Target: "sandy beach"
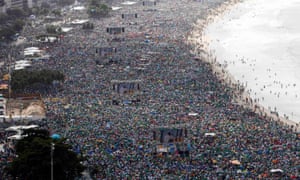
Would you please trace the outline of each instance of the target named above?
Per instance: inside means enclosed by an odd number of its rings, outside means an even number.
[[[300,131],[299,123],[297,121],[293,121],[289,119],[285,116],[279,115],[276,110],[272,110],[267,108],[259,102],[259,99],[254,98],[246,88],[247,84],[238,80],[228,71],[227,66],[224,62],[220,63],[218,58],[223,58],[216,55],[216,50],[212,47],[219,48],[215,46],[210,47],[211,39],[207,34],[206,29],[209,25],[223,18],[224,14],[228,13],[234,9],[236,10],[239,3],[244,3],[237,0],[233,0],[225,3],[216,9],[209,11],[210,16],[209,14],[206,20],[200,20],[194,25],[194,29],[191,33],[191,35],[188,39],[189,43],[195,45],[195,50],[194,48],[193,53],[199,56],[199,58],[208,62],[212,65],[213,69],[218,75],[221,80],[236,90],[235,97],[235,101],[241,105],[250,108],[255,112],[259,114],[263,115],[272,120],[280,121],[283,125],[287,125],[295,128],[296,131]]]
[[[111,16],[103,19],[91,18],[90,20],[94,25],[94,29],[87,31],[76,25],[61,41],[48,45],[47,52],[52,58],[32,63],[35,69],[47,68],[62,71],[67,78],[59,89],[53,88],[40,90],[46,106],[46,118],[36,123],[54,134],[59,134],[66,138],[74,151],[83,158],[91,177],[98,179],[271,179],[275,176],[274,169],[281,169],[279,174],[282,179],[299,178],[299,136],[287,122],[263,110],[255,100],[250,98],[242,84],[237,81],[218,60],[214,49],[210,49],[210,42],[213,38],[204,33],[208,26],[218,20],[222,20],[227,12],[239,4],[239,1],[216,0],[212,1],[184,0],[158,1],[156,5],[150,0],[145,7],[142,2],[125,4],[121,1],[114,1],[112,5],[121,8],[112,12]],[[9,164],[7,159],[14,157],[13,150],[6,148],[0,156],[2,167]],[[24,33],[24,37],[41,32],[43,27],[39,29],[31,29]],[[6,140],[8,134],[4,134],[1,140],[8,147]],[[75,12],[69,16],[78,19],[77,13]],[[119,33],[111,33],[112,29],[118,29]],[[131,15],[131,19],[122,18]],[[28,88],[29,92],[37,90]],[[36,46],[46,46],[44,43]]]

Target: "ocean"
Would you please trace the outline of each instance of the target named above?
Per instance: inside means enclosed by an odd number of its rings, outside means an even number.
[[[244,2],[237,4],[220,16],[212,23],[205,28],[205,35],[209,40],[209,48],[216,57],[217,61],[224,66],[229,73],[238,81],[244,85],[252,98],[258,100],[261,105],[270,110],[278,112],[281,117],[288,117],[288,119],[298,123],[300,122],[300,22],[298,19],[300,16],[300,0],[245,0]]]

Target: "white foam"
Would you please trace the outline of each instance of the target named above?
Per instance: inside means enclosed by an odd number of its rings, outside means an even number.
[[[222,64],[227,64],[227,68],[232,75],[238,80],[247,85],[247,90],[251,90],[250,94],[254,98],[259,98],[262,105],[267,108],[269,107],[273,110],[277,110],[282,117],[285,113],[292,120],[296,122],[300,122],[300,75],[298,72],[300,69],[300,24],[298,20],[300,16],[300,0],[271,0],[249,0],[235,6],[232,10],[225,13],[224,17],[213,23],[208,26],[205,31],[210,40],[210,48],[214,51],[218,61]]]

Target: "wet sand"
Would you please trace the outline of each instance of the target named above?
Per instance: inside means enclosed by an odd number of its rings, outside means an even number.
[[[209,48],[209,44],[210,40],[208,36],[204,32],[205,29],[209,24],[222,17],[224,13],[232,8],[238,3],[243,3],[238,0],[232,0],[222,4],[220,7],[208,11],[209,14],[205,20],[202,19],[198,20],[188,38],[188,43],[195,46],[195,49],[192,50],[192,53],[196,54],[199,58],[210,63],[212,66],[213,70],[218,76],[220,80],[228,85],[235,90],[235,102],[239,104],[244,107],[252,109],[255,112],[266,117],[267,119],[271,120],[280,121],[282,125],[286,125],[292,127],[294,127],[295,131],[300,131],[300,128],[298,123],[288,119],[289,118],[279,116],[277,112],[271,110],[266,108],[259,104],[259,100],[251,98],[249,92],[245,91],[244,85],[238,81],[236,81],[234,77],[227,71],[225,66],[220,64],[217,60],[217,58],[213,50]]]

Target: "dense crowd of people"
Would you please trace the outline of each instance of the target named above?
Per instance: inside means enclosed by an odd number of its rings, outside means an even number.
[[[90,19],[94,26],[94,30],[84,31],[81,26],[74,26],[72,31],[63,37],[58,43],[39,45],[47,48],[47,53],[51,55],[51,59],[33,63],[35,68],[46,68],[58,70],[64,73],[66,78],[60,89],[54,92],[44,92],[43,96],[47,109],[47,117],[42,123],[54,133],[60,134],[68,140],[78,154],[86,157],[85,164],[92,176],[98,179],[190,179],[270,179],[274,178],[287,179],[299,179],[300,159],[300,142],[298,134],[290,127],[286,126],[277,120],[267,117],[263,114],[254,113],[252,109],[239,105],[234,101],[238,90],[219,79],[212,69],[212,65],[195,57],[191,52],[192,45],[185,42],[197,19],[206,18],[209,8],[215,8],[221,4],[223,0],[209,1],[157,1],[156,5],[143,6],[141,0],[132,5],[123,5],[122,9],[112,12],[110,18]],[[154,155],[157,142],[153,138],[153,130],[162,126],[172,127],[178,125],[189,129],[184,141],[189,147],[189,157],[183,157],[175,153],[166,156]],[[133,94],[117,94],[113,91],[112,80],[140,80],[140,91]],[[96,47],[115,47],[117,51],[107,56],[96,55]],[[106,32],[106,27],[125,27],[125,33],[111,35]],[[121,13],[137,14],[137,18],[129,19],[122,19]],[[1,162],[5,163],[11,154],[1,155]],[[138,99],[136,103],[123,103],[113,104],[112,101],[126,102]],[[12,153],[11,148],[5,147],[3,151]],[[215,136],[205,136],[205,133],[215,133]],[[281,169],[275,173],[270,169]],[[115,37],[121,41],[112,41]],[[115,2],[119,7],[121,2]]]

